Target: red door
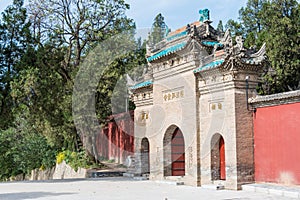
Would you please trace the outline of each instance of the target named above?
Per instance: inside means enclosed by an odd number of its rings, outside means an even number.
[[[185,155],[184,138],[179,128],[177,128],[174,132],[173,136],[172,137],[171,145],[172,167],[172,176],[184,176],[185,174]]]
[[[225,160],[225,147],[224,140],[221,136],[219,144],[220,160],[220,178],[221,180],[225,180],[226,178],[226,174],[225,165],[226,167]]]

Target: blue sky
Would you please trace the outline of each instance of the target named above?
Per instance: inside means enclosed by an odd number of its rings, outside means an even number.
[[[219,20],[223,20],[224,26],[228,19],[237,19],[238,15],[238,10],[242,7],[246,6],[247,0],[181,0],[127,0],[125,1],[131,5],[131,9],[127,11],[127,15],[135,20],[138,28],[150,28],[153,22],[153,20],[158,13],[162,13],[168,26],[173,30],[181,27],[187,24],[198,20],[199,16],[198,12],[200,8],[201,9],[208,8],[210,11],[211,20],[215,23],[212,24],[216,27]],[[13,2],[10,0],[0,0],[0,11],[2,12],[6,6]]]
[[[247,0],[181,0],[126,0],[131,5],[131,9],[127,13],[127,15],[135,20],[137,24],[138,28],[148,28],[152,26],[153,20],[158,13],[162,13],[168,26],[173,30],[184,26],[189,23],[199,20],[199,16],[198,11],[201,9],[208,8],[210,11],[210,16],[214,26],[217,26],[219,20],[222,20],[224,25],[230,19],[238,19],[238,12],[241,7],[245,7]]]

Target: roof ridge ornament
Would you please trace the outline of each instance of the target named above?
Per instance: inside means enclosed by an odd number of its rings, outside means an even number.
[[[250,55],[251,58],[255,58],[265,56],[266,52],[266,43],[263,43],[263,44],[259,51],[255,53]]]
[[[232,54],[233,50],[233,40],[231,36],[231,32],[230,29],[227,29],[223,37],[222,39],[221,37],[220,43],[223,44],[224,48],[225,51],[227,55]]]
[[[199,10],[200,17],[199,21],[201,22],[205,22],[210,20],[210,14],[209,16],[210,11],[207,9],[202,9],[204,10]]]

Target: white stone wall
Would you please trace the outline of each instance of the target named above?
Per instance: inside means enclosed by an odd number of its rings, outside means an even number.
[[[87,178],[87,169],[80,168],[76,171],[70,166],[65,163],[65,161],[64,161],[60,164],[56,164],[55,170],[53,175],[53,179],[66,179],[83,178]]]
[[[155,64],[156,69],[154,71],[153,78],[154,82],[153,87],[153,105],[150,105],[145,101],[144,105],[139,102],[135,111],[135,148],[136,156],[140,157],[141,140],[145,137],[149,140],[150,150],[150,179],[155,180],[162,180],[170,178],[164,176],[164,147],[163,142],[166,132],[174,129],[177,127],[181,130],[184,137],[185,145],[185,177],[176,177],[177,180],[183,181],[188,185],[199,185],[198,166],[197,128],[196,89],[196,79],[193,70],[198,64],[192,59],[194,58],[190,52],[189,54],[173,58],[174,62],[162,62],[158,64]],[[148,113],[148,118],[141,123],[141,113]],[[142,163],[138,162],[136,167],[138,172],[140,172]],[[172,60],[172,58],[168,58],[167,60]],[[170,63],[173,63],[171,67]]]

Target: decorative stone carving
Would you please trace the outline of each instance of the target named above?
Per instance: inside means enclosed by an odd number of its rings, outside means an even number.
[[[244,49],[243,44],[244,41],[242,36],[236,36],[236,40],[237,46],[238,47],[240,51]]]
[[[232,48],[233,45],[232,38],[230,33],[230,29],[227,29],[225,33],[223,39],[222,37],[221,43],[223,43],[225,48],[225,49]]]

